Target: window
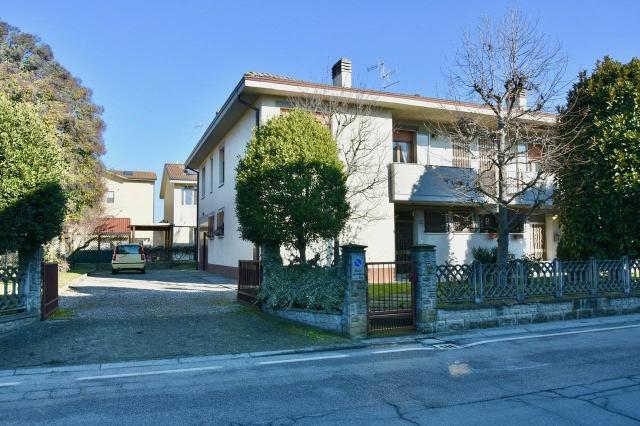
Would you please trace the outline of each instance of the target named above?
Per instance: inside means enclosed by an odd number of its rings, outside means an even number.
[[[439,233],[443,233],[447,232],[447,216],[446,211],[430,210],[425,210],[425,232]]]
[[[205,198],[206,186],[206,166],[204,166],[201,171],[201,198]]]
[[[526,217],[524,215],[520,214],[513,214],[515,215],[510,215],[509,220],[510,221],[509,230],[510,233],[524,233],[524,226]]]
[[[210,215],[207,219],[207,234],[209,239],[213,239],[215,235],[215,230],[214,225],[215,219],[214,215]]]
[[[115,250],[115,254],[143,254],[143,250],[142,246],[138,245],[118,245]]]
[[[114,204],[114,191],[106,191],[106,203],[112,204],[113,202]]]
[[[393,161],[399,163],[415,163],[415,155],[414,132],[404,131],[396,131],[393,135]]]
[[[182,205],[194,205],[195,203],[195,190],[191,188],[182,188]]]
[[[481,233],[497,233],[497,223],[495,215],[491,214],[483,214],[479,216],[479,229]]]
[[[221,209],[217,212],[216,217],[217,227],[215,232],[217,236],[222,237],[224,236],[224,211],[225,210]]]
[[[452,137],[451,140],[453,156],[452,161],[452,167],[471,168],[470,153],[470,148],[468,143],[459,139]]]
[[[479,216],[479,227],[481,233],[498,233],[498,228],[497,217],[493,214],[484,214]],[[518,214],[514,215],[509,215],[508,221],[510,221],[509,232],[512,233],[524,233],[525,216]]]
[[[213,154],[210,158],[210,169],[209,167],[210,173],[210,183],[209,181],[210,187],[210,193],[213,193],[214,181],[214,176],[213,172],[214,168],[213,165],[214,161]]]
[[[473,209],[467,208],[469,209],[456,209],[451,211],[450,215],[451,219],[450,226],[450,231],[455,232],[474,232],[475,230],[474,214]]]
[[[224,146],[219,149],[219,184],[220,186],[224,184],[225,178],[225,150]]]

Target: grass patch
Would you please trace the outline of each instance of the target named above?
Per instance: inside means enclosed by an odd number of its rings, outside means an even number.
[[[92,272],[96,269],[94,264],[77,264],[65,272],[58,272],[58,286],[64,286],[69,284],[81,276]]]
[[[69,319],[74,317],[74,313],[72,309],[66,308],[58,308],[55,312],[50,315],[47,319],[54,320]]]

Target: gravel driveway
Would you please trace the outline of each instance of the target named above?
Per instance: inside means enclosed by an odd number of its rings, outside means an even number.
[[[346,342],[346,338],[313,330],[265,315],[255,307],[236,302],[235,282],[227,278],[198,271],[152,270],[144,274],[95,274],[76,281],[61,295],[60,310],[56,319],[41,322],[30,328],[12,334],[0,340],[0,368],[63,365],[164,358],[180,356],[194,356],[284,349],[314,345]]]

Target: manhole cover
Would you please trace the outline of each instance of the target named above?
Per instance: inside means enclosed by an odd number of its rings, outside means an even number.
[[[451,343],[444,343],[442,344],[437,344],[433,345],[434,348],[444,350],[460,349],[461,347],[455,344]]]

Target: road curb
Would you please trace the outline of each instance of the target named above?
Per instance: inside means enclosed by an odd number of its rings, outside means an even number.
[[[640,322],[640,315],[633,315],[633,317],[617,321],[621,317],[610,317],[596,318],[571,325],[565,322],[537,324],[526,328],[522,332],[523,327],[487,329],[464,333],[430,334],[416,334],[412,335],[383,337],[359,340],[344,344],[319,346],[280,350],[203,356],[165,358],[161,359],[139,360],[93,364],[52,367],[37,367],[0,370],[0,377],[8,377],[26,375],[91,371],[95,372],[122,369],[142,367],[160,367],[170,365],[184,365],[213,362],[227,360],[256,358],[337,351],[385,347],[410,343],[416,343],[422,345],[427,345],[457,341],[473,338],[506,338],[512,335],[543,334],[551,334],[560,331],[578,330],[596,325],[631,324]]]

